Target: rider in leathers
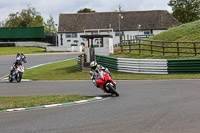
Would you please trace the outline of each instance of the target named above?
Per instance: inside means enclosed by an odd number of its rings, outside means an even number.
[[[22,60],[25,64],[26,62],[26,58],[22,52],[21,55],[18,53],[17,52],[16,59],[16,60],[13,64],[13,66],[11,70],[11,76],[13,74],[13,70],[14,72],[16,68],[17,70],[17,66],[22,65]]]
[[[91,69],[90,73],[91,79],[95,86],[99,88],[99,86],[97,84],[98,77],[100,73],[101,70],[102,72],[102,70],[109,74],[111,77],[111,75],[108,69],[100,65],[99,65],[94,61],[93,60],[90,64]]]

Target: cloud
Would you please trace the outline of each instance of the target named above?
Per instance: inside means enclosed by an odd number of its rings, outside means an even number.
[[[166,4],[170,1],[168,0],[55,0],[53,1],[47,0],[6,0],[1,0],[0,3],[0,13],[1,11],[0,17],[0,21],[1,21],[6,19],[10,13],[20,12],[22,9],[26,9],[28,5],[32,7],[36,8],[37,11],[41,13],[45,20],[48,19],[50,14],[53,16],[55,22],[58,23],[59,14],[62,13],[75,13],[79,10],[85,8],[90,8],[98,12],[109,12],[113,11],[118,10],[118,6],[121,5],[122,9],[122,11],[128,11],[149,10],[166,10],[171,11],[171,8]]]

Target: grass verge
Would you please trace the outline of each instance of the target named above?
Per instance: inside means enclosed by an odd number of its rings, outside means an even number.
[[[44,48],[32,47],[0,47],[0,55],[13,55],[18,53],[31,54],[46,53],[46,50]]]
[[[71,102],[75,101],[84,100],[91,98],[91,97],[75,95],[52,95],[48,96],[0,96],[0,110],[11,109],[16,108],[20,108],[31,107],[45,105],[51,104],[64,103]]]
[[[56,63],[46,65],[32,69],[26,70],[23,76],[24,79],[39,80],[90,80],[90,76],[88,71],[83,71],[81,72],[77,71],[77,64],[76,59],[72,59],[74,60],[70,60]],[[111,71],[112,76],[114,80],[154,80],[173,79],[198,79],[200,78],[200,74],[175,74],[163,75],[147,74],[143,74],[125,73],[121,72]]]
[[[31,69],[25,70],[25,72],[23,76],[24,79],[39,80],[89,80],[90,78],[89,72],[84,71],[82,72],[77,71],[77,64],[76,59],[72,59],[74,60],[71,60],[60,62],[50,64],[46,65]]]

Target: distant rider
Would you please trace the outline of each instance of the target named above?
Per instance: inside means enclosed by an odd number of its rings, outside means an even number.
[[[22,53],[21,54],[17,53],[16,57],[16,61],[13,63],[13,66],[11,70],[11,76],[14,70],[15,72],[15,68],[16,70],[18,66],[22,65],[22,62],[26,63],[27,62],[26,59],[25,55]]]
[[[111,76],[111,75],[108,69],[100,65],[99,65],[94,61],[93,60],[90,64],[91,69],[90,73],[91,79],[95,86],[98,87],[99,87],[97,84],[98,77],[100,73],[102,70],[107,73]]]

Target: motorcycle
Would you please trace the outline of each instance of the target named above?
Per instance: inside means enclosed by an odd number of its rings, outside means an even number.
[[[119,96],[118,92],[116,90],[116,83],[114,82],[109,74],[102,71],[101,71],[98,77],[97,81],[97,85],[104,91],[108,93],[115,94],[113,95]]]
[[[13,82],[13,81],[15,78],[17,82],[21,82],[22,76],[24,72],[24,66],[22,65],[17,65],[17,67],[11,74],[10,72],[9,78],[9,82]],[[11,70],[13,70],[13,66],[11,66]]]

